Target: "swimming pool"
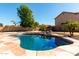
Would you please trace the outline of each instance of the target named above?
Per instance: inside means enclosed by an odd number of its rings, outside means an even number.
[[[39,35],[34,35],[28,34],[30,35],[18,35],[18,36],[20,40],[20,46],[25,49],[39,51],[41,51],[53,49],[59,46],[64,45],[72,44],[73,42],[70,41],[62,38],[60,37],[53,36],[51,37],[52,36]]]

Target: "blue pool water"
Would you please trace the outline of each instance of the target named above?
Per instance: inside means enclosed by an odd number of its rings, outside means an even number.
[[[18,36],[20,40],[20,46],[25,49],[32,50],[41,51],[46,50],[53,49],[59,46],[64,45],[71,44],[71,42],[70,42],[65,39],[64,39],[57,37],[52,37],[39,35],[18,35]]]

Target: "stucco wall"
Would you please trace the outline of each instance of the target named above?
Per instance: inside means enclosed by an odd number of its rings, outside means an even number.
[[[55,19],[56,30],[60,30],[61,28],[61,24],[64,23],[65,23],[69,20],[75,20],[79,22],[79,13],[64,13],[62,14]]]

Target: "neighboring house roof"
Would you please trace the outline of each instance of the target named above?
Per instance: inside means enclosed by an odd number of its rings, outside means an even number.
[[[59,14],[55,19],[56,19],[62,16],[62,15],[69,14],[78,15],[79,13],[79,12],[63,12]]]

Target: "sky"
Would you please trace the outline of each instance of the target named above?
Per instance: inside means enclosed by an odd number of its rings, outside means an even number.
[[[32,10],[35,21],[39,22],[41,24],[51,25],[55,25],[55,17],[57,17],[60,13],[65,12],[79,12],[79,4],[75,3],[77,4],[70,3],[72,4],[64,3],[25,3],[26,7],[27,6]],[[20,7],[21,3],[0,3],[0,23],[3,23],[5,25],[10,25],[14,24],[10,21],[13,20],[17,22],[17,24],[20,20],[20,19],[17,14],[17,8]]]

